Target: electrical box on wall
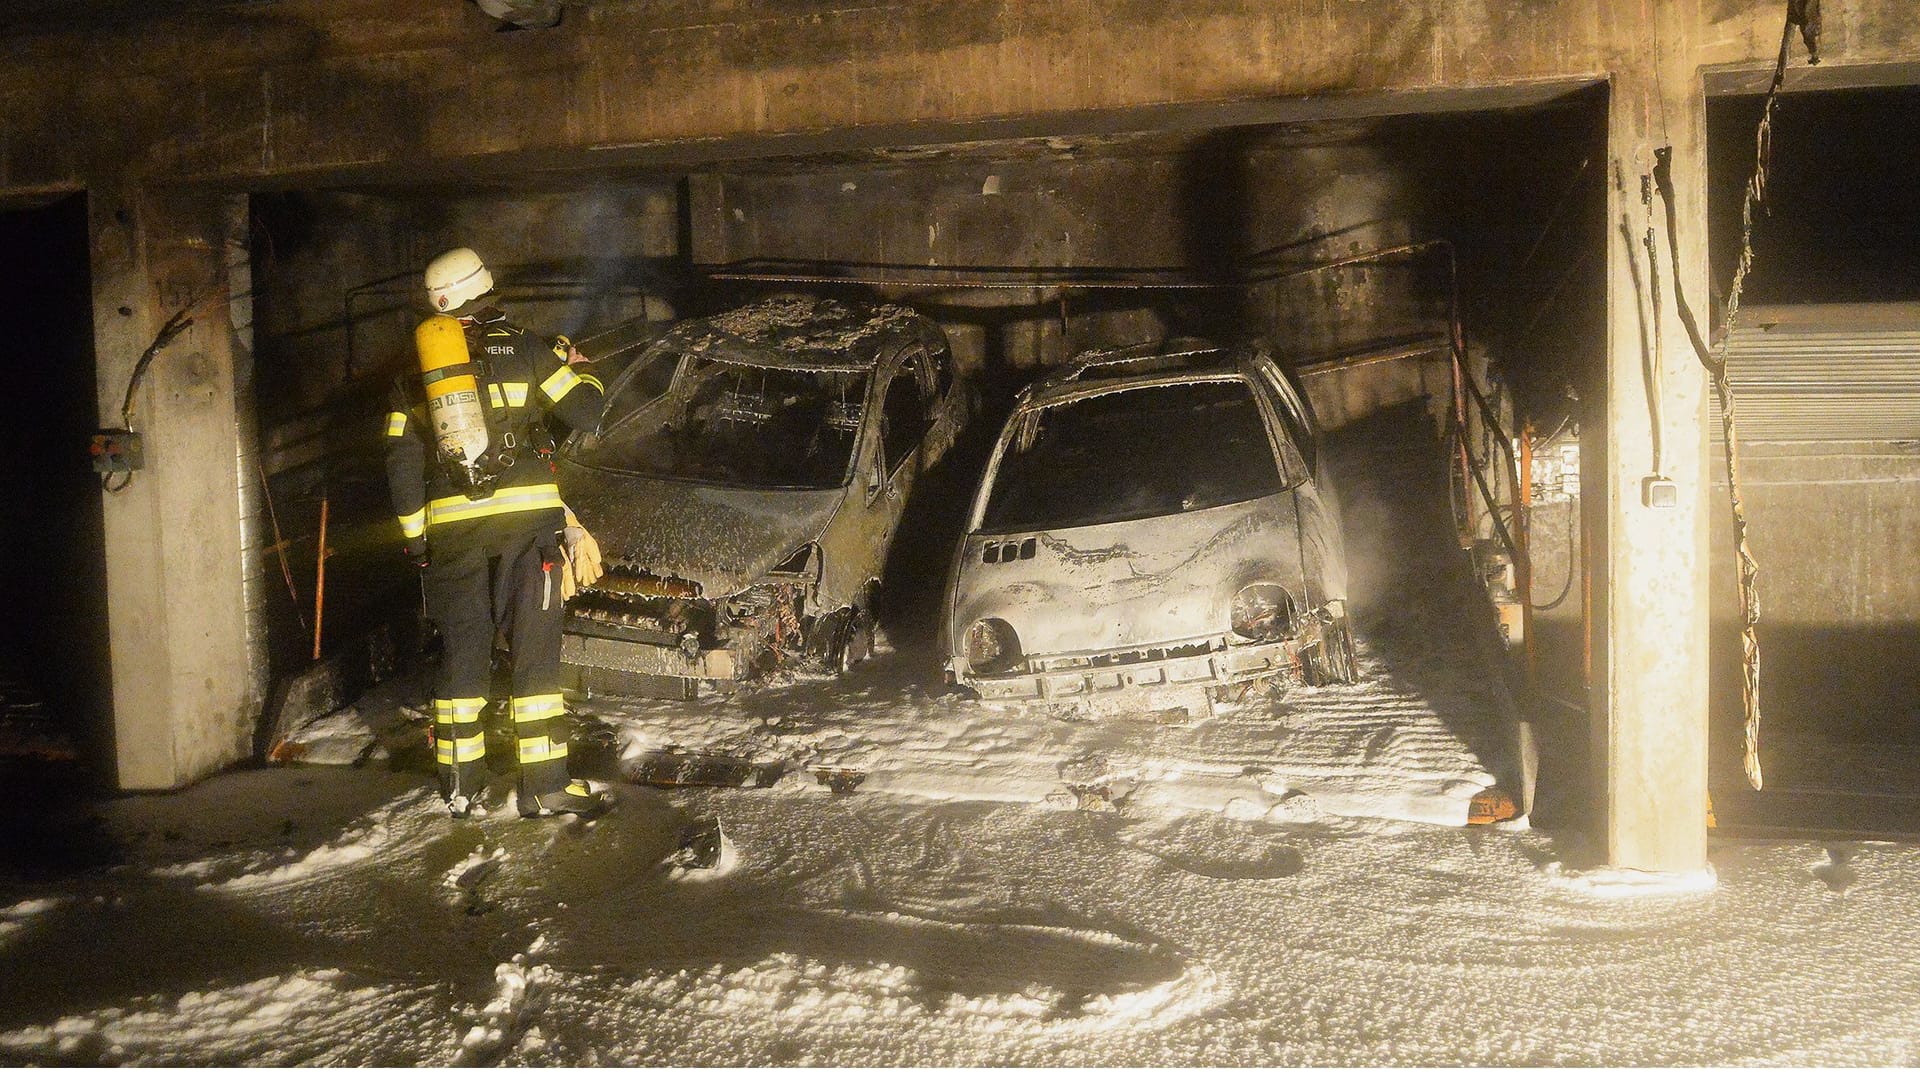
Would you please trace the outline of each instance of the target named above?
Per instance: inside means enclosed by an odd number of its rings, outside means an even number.
[[[93,471],[102,476],[136,472],[144,466],[142,438],[139,433],[122,429],[106,429],[94,433],[91,437],[89,451]]]
[[[1675,509],[1678,504],[1678,484],[1665,476],[1653,475],[1642,478],[1642,494],[1643,504],[1650,509],[1663,510]]]
[[[1532,468],[1530,501],[1535,504],[1564,502],[1580,496],[1580,447],[1576,433],[1565,438],[1541,442],[1535,446],[1531,459]]]

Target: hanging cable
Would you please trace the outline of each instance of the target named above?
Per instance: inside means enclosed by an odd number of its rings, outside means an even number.
[[[1648,389],[1651,436],[1652,472],[1655,477],[1665,478],[1664,457],[1664,420],[1660,389],[1663,377],[1664,342],[1658,250],[1653,212],[1654,182],[1651,176],[1641,176],[1641,193],[1646,219],[1643,241],[1648,259],[1648,280],[1653,314],[1651,319],[1652,349],[1647,352],[1645,377]]]
[[[131,440],[134,394],[140,381],[156,357],[173,339],[193,325],[191,313],[195,307],[192,301],[169,317],[134,365],[128,380],[121,411],[122,432],[102,434],[124,434]],[[118,472],[103,472],[100,479],[103,490],[109,493],[117,493],[126,489],[132,482],[135,465]]]
[[[132,410],[133,398],[137,385],[159,352],[177,336],[193,325],[193,319],[188,315],[194,306],[190,303],[185,307],[175,312],[163,325],[152,342],[137,361],[131,373],[123,400],[121,415],[124,428],[132,429]]]
[[[1773,113],[1788,64],[1792,31],[1798,25],[1809,50],[1809,62],[1818,64],[1819,0],[1788,0],[1787,11],[1772,77],[1755,133],[1755,167],[1743,194],[1741,250],[1728,291],[1721,324],[1710,348],[1680,287],[1677,215],[1671,172],[1671,146],[1656,148],[1653,176],[1665,206],[1670,256],[1673,265],[1677,311],[1696,355],[1708,373],[1721,407],[1742,614],[1744,741],[1743,766],[1748,783],[1756,791],[1764,787],[1759,752],[1760,721],[1758,625],[1759,621],[1758,568],[1751,549],[1739,478],[1735,405],[1727,368],[1727,352],[1738,315],[1743,287],[1753,262],[1753,220],[1755,207],[1764,203],[1770,157]]]

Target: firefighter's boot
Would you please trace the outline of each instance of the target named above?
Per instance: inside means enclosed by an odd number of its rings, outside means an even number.
[[[481,710],[485,703],[483,698],[436,698],[435,703],[435,720],[432,736],[440,793],[454,819],[464,819],[481,809],[486,783],[484,730],[481,720]]]
[[[512,700],[520,771],[517,794],[518,809],[524,818],[569,813],[589,818],[603,809],[603,797],[585,782],[571,779],[568,766],[567,724],[562,693],[517,696]]]
[[[607,808],[603,793],[594,790],[587,781],[571,780],[563,788],[543,794],[531,794],[523,790],[518,797],[519,812],[524,817],[536,817],[563,814],[573,814],[585,819],[596,817]]]

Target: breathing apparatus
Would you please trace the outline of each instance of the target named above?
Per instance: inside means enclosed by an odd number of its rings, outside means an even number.
[[[518,440],[510,433],[498,433],[479,392],[487,374],[469,353],[465,330],[458,318],[434,314],[417,326],[415,337],[437,462],[452,484],[473,500],[491,496],[499,476],[514,465]]]

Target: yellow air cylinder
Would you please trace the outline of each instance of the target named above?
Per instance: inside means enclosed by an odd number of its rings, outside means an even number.
[[[442,458],[470,466],[489,446],[487,420],[462,326],[457,318],[434,314],[416,327],[416,345],[434,438]]]

